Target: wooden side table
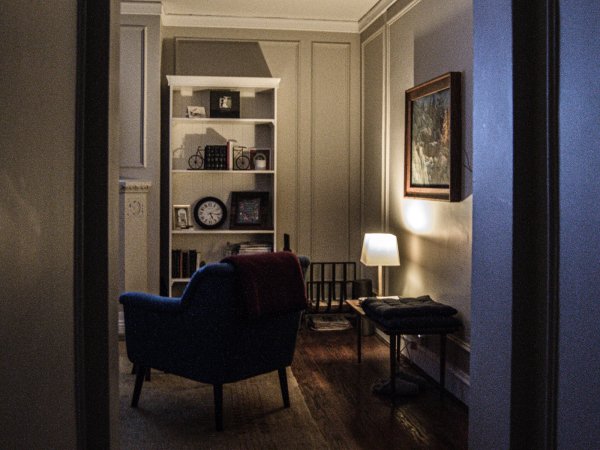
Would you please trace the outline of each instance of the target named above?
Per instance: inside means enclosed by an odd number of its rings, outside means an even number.
[[[401,337],[403,334],[412,335],[436,334],[440,336],[439,388],[441,397],[445,392],[445,376],[446,354],[446,338],[447,334],[458,330],[461,326],[441,327],[427,327],[417,328],[408,326],[390,329],[372,319],[371,323],[378,329],[389,336],[390,374],[391,392],[392,400],[395,396],[396,392],[396,385],[395,380],[397,369],[397,363],[400,358],[400,347]],[[358,363],[362,363],[362,321],[367,317],[358,299],[350,299],[345,301],[358,318],[357,335],[357,349]]]

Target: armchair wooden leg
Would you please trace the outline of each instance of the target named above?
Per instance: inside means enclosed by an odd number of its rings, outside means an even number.
[[[137,371],[133,395],[131,405],[131,407],[137,407],[143,383],[149,369],[145,367],[139,365],[136,367]]]
[[[149,367],[146,372],[145,379],[147,381],[151,381],[151,370]],[[136,374],[138,365],[134,363],[132,366],[132,369],[131,374]]]
[[[279,380],[285,409],[290,407],[290,402],[288,388],[287,380],[286,367],[278,369]]]
[[[214,403],[215,417],[216,431],[223,431],[223,384],[213,384]]]

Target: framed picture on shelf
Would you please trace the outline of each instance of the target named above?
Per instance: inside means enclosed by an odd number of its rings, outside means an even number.
[[[461,99],[460,95],[461,77],[460,72],[451,72],[407,90],[405,94],[406,107],[405,124],[405,184],[404,193],[406,197],[452,201],[460,201],[461,191]]]
[[[210,90],[210,118],[240,118],[240,91]]]
[[[206,116],[205,108],[202,106],[187,106],[187,117],[190,118],[205,118]]]
[[[267,229],[269,226],[269,216],[270,212],[269,203],[269,192],[244,191],[240,192],[231,192],[231,208],[230,229]]]
[[[175,230],[182,229],[187,229],[192,227],[191,218],[191,205],[173,205],[173,227]]]
[[[264,148],[258,148],[256,149],[250,149],[251,170],[272,170],[271,157],[271,150]]]

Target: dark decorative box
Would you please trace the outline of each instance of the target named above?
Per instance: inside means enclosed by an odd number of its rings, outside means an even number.
[[[240,118],[240,91],[225,91],[221,90],[215,91],[210,90],[210,118]]]

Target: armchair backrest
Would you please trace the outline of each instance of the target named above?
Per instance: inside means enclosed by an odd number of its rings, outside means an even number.
[[[181,316],[178,323],[179,329],[176,338],[171,341],[165,354],[167,358],[165,370],[206,383],[228,383],[291,365],[301,315],[301,311],[297,311],[254,319],[249,319],[240,308],[235,285],[235,271],[232,265],[225,263],[213,263],[200,268],[192,277],[181,298]],[[308,258],[303,257],[299,258],[304,273],[309,263]]]

